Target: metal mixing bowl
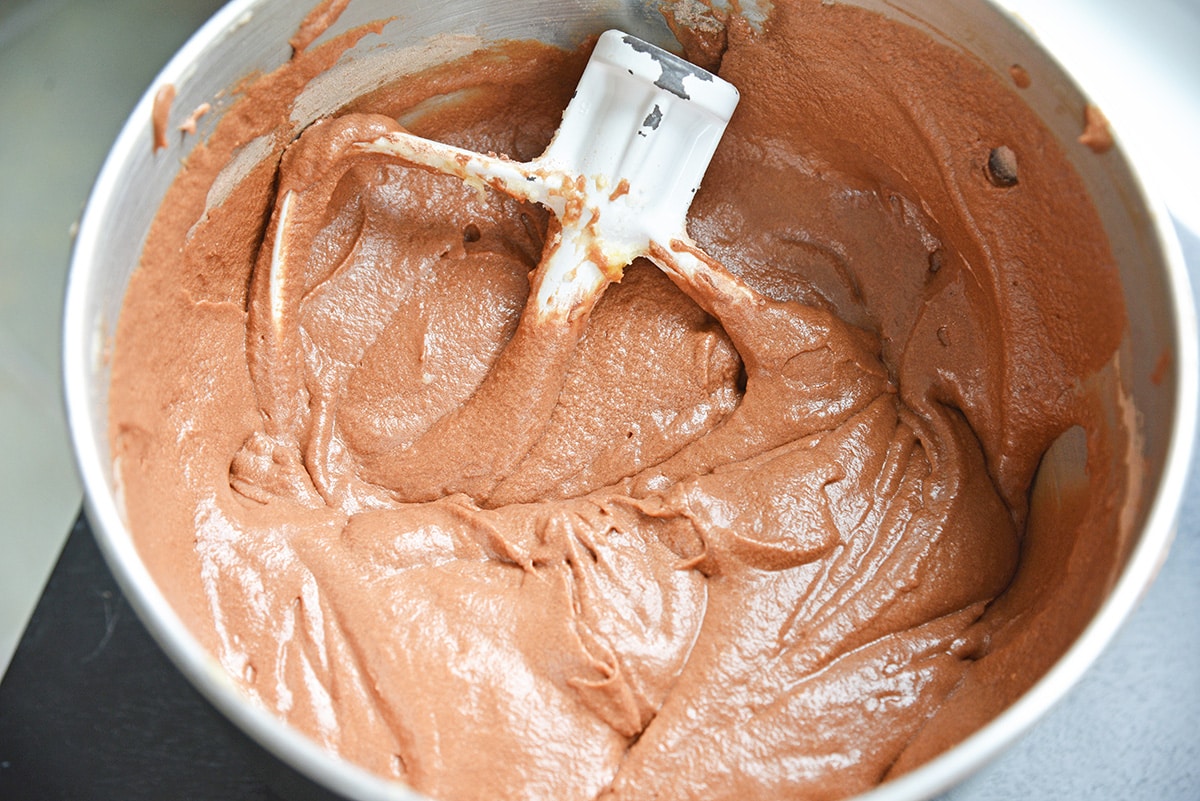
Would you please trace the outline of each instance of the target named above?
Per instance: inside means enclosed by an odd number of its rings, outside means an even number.
[[[281,759],[319,783],[355,799],[416,798],[412,792],[346,763],[247,701],[219,664],[187,631],[140,560],[126,523],[114,477],[108,432],[109,351],[125,291],[157,207],[196,136],[173,148],[170,158],[154,157],[151,145],[151,110],[155,88],[167,82],[179,87],[176,108],[185,110],[224,96],[201,122],[202,136],[231,105],[227,90],[249,74],[272,71],[290,57],[289,41],[308,9],[307,4],[277,0],[233,0],[193,37],[159,75],[117,138],[82,217],[70,272],[65,311],[64,364],[68,419],[86,494],[86,511],[109,565],[147,628],[190,681],[238,726]],[[1151,582],[1168,549],[1190,459],[1197,406],[1196,323],[1182,258],[1164,209],[1146,194],[1130,156],[1118,147],[1104,159],[1081,158],[1074,162],[1107,230],[1123,284],[1130,327],[1125,355],[1134,367],[1128,389],[1141,416],[1145,467],[1142,503],[1136,514],[1135,538],[1117,582],[1076,641],[1047,674],[999,717],[942,756],[864,796],[873,800],[928,798],[959,780],[1007,747],[1066,693],[1106,645]],[[404,0],[354,0],[331,34],[379,18],[398,17],[381,35],[347,55],[335,69],[340,99],[376,87],[384,79],[432,60],[453,57],[492,40],[527,37],[571,47],[587,36],[614,26],[668,47],[673,40],[652,0],[444,0],[436,4]],[[1016,19],[988,0],[854,0],[900,18],[970,51],[1001,75],[1016,61],[1034,78],[1023,97],[1062,143],[1078,136],[1085,98],[1075,83]],[[328,109],[312,103],[296,122],[298,130]],[[1071,448],[1060,448],[1053,455],[1070,471]],[[1164,357],[1166,370],[1152,370]]]

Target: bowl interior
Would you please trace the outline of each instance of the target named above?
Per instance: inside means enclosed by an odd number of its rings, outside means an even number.
[[[204,138],[237,98],[228,90],[248,75],[272,71],[290,58],[288,41],[308,9],[302,4],[256,0],[234,0],[200,30],[167,66],[137,106],[110,153],[81,222],[69,278],[64,331],[64,363],[68,417],[87,498],[88,513],[109,564],[150,631],[190,679],[228,716],[271,750],[310,777],[356,798],[402,798],[408,794],[338,759],[246,703],[218,665],[189,635],[142,564],[123,518],[120,485],[115,481],[108,434],[109,353],[125,291],[159,204],[189,148]],[[1106,227],[1122,281],[1129,323],[1120,379],[1136,410],[1113,409],[1113,415],[1135,413],[1139,424],[1144,494],[1128,525],[1136,535],[1122,546],[1122,577],[1072,648],[1022,701],[958,748],[875,792],[882,798],[928,797],[979,765],[1020,733],[1074,682],[1127,615],[1165,553],[1183,486],[1195,426],[1195,324],[1183,264],[1163,210],[1146,198],[1134,167],[1119,147],[1100,159],[1079,149],[1068,151]],[[448,0],[435,4],[389,0],[355,0],[326,37],[380,18],[395,17],[379,37],[367,37],[300,98],[292,121],[298,131],[345,100],[401,75],[505,38],[533,38],[567,47],[614,26],[669,48],[674,41],[654,2],[515,1]],[[1002,76],[1017,62],[1035,78],[1023,98],[1061,142],[1072,142],[1080,133],[1087,98],[1047,52],[1004,10],[983,0],[950,4],[933,0],[860,0],[857,4],[894,16],[974,55]],[[152,149],[151,110],[155,88],[167,83],[177,86],[174,113],[183,116],[203,102],[213,102],[214,110],[201,119],[199,135],[178,141],[161,154]],[[1046,458],[1035,493],[1047,494],[1080,479],[1087,444],[1070,431]],[[743,5],[752,23],[762,18],[757,5]]]

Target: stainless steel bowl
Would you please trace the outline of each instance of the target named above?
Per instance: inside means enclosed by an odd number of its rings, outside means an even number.
[[[127,285],[160,200],[179,170],[180,158],[155,158],[152,153],[151,112],[155,88],[169,82],[178,88],[176,108],[189,109],[211,100],[249,74],[274,70],[290,57],[289,42],[309,4],[269,0],[233,0],[193,36],[161,73],[136,108],[112,148],[81,221],[70,271],[65,309],[64,366],[68,420],[85,489],[87,513],[109,565],[147,628],[190,681],[237,725],[281,759],[320,784],[356,799],[417,798],[414,793],[343,761],[248,702],[217,662],[187,631],[140,560],[126,524],[114,475],[108,435],[109,349]],[[1165,210],[1145,192],[1136,167],[1119,143],[1110,157],[1079,159],[1074,164],[1101,216],[1119,266],[1129,320],[1127,357],[1133,365],[1156,365],[1166,353],[1167,370],[1133,369],[1129,389],[1141,419],[1146,482],[1135,522],[1136,536],[1116,584],[1071,647],[1031,689],[992,722],[937,759],[863,796],[874,801],[928,798],[958,781],[1006,748],[1068,691],[1111,639],[1149,585],[1169,548],[1195,436],[1197,331],[1184,264]],[[400,17],[403,23],[386,26],[382,38],[349,53],[333,70],[342,100],[432,60],[449,58],[495,40],[526,37],[566,46],[613,26],[668,46],[673,39],[658,13],[658,0],[449,0],[434,4],[405,0],[354,0],[330,34],[384,17]],[[1062,143],[1077,137],[1086,99],[1077,85],[1017,19],[989,0],[853,0],[858,4],[903,18],[972,53],[1001,75],[1016,60],[1034,77],[1023,97]],[[295,122],[298,129],[326,111],[316,91]],[[201,120],[201,135],[228,109],[228,101]],[[1071,448],[1060,448],[1052,458],[1071,470]],[[742,4],[751,17],[758,12],[753,4]]]

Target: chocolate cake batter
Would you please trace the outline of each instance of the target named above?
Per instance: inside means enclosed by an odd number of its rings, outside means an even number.
[[[737,297],[639,261],[573,320],[544,323],[522,314],[552,222],[544,210],[348,147],[402,124],[420,135],[528,161],[546,147],[588,55],[515,42],[398,81],[310,125],[290,119],[296,95],[372,29],[303,48],[278,72],[256,78],[187,163],[163,205],[126,298],[113,359],[111,435],[129,520],[142,556],[185,621],[253,700],[349,759],[441,799],[835,798],[866,789],[935,755],[989,719],[1029,686],[1071,641],[1110,582],[1136,486],[1122,465],[1133,432],[1116,379],[1124,317],[1119,284],[1099,221],[1062,150],[1004,77],[911,27],[849,6],[779,1],[761,32],[736,19],[671,20],[687,43],[743,95],[691,212],[690,234],[747,291]],[[1031,491],[1042,455],[1061,434],[1084,431],[1087,478],[1045,505]],[[287,190],[297,193],[289,260],[303,292],[274,294],[267,275],[277,203]],[[988,159],[1002,146],[1014,180],[996,181]]]

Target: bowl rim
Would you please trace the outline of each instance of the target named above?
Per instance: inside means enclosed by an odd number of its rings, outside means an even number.
[[[123,126],[105,160],[83,210],[71,255],[64,300],[62,370],[66,419],[75,461],[85,493],[84,508],[103,556],[136,613],[165,654],[211,704],[274,756],[318,784],[357,799],[415,801],[426,797],[402,784],[376,775],[336,755],[249,700],[215,659],[183,624],[143,564],[119,510],[116,496],[105,479],[106,471],[97,442],[108,437],[107,430],[97,431],[88,403],[96,376],[93,348],[96,321],[88,317],[88,300],[97,278],[91,259],[102,238],[104,217],[119,186],[118,179],[137,148],[145,147],[144,122],[150,119],[156,87],[185,80],[196,60],[212,45],[240,25],[246,15],[272,0],[230,0],[189,38],[151,82]],[[1114,151],[1126,161],[1136,201],[1149,216],[1155,241],[1160,247],[1170,301],[1170,329],[1175,336],[1171,366],[1175,380],[1174,415],[1160,481],[1149,501],[1141,533],[1114,587],[1082,633],[1041,679],[996,717],[962,741],[917,768],[856,797],[864,801],[909,801],[934,796],[966,778],[1009,748],[1072,689],[1130,616],[1166,559],[1187,484],[1196,436],[1200,389],[1197,315],[1181,247],[1163,202],[1149,192],[1135,153],[1123,146],[1116,129]],[[1023,31],[1083,98],[1089,96],[1077,76],[1065,67],[1036,33],[999,0],[982,0]]]

